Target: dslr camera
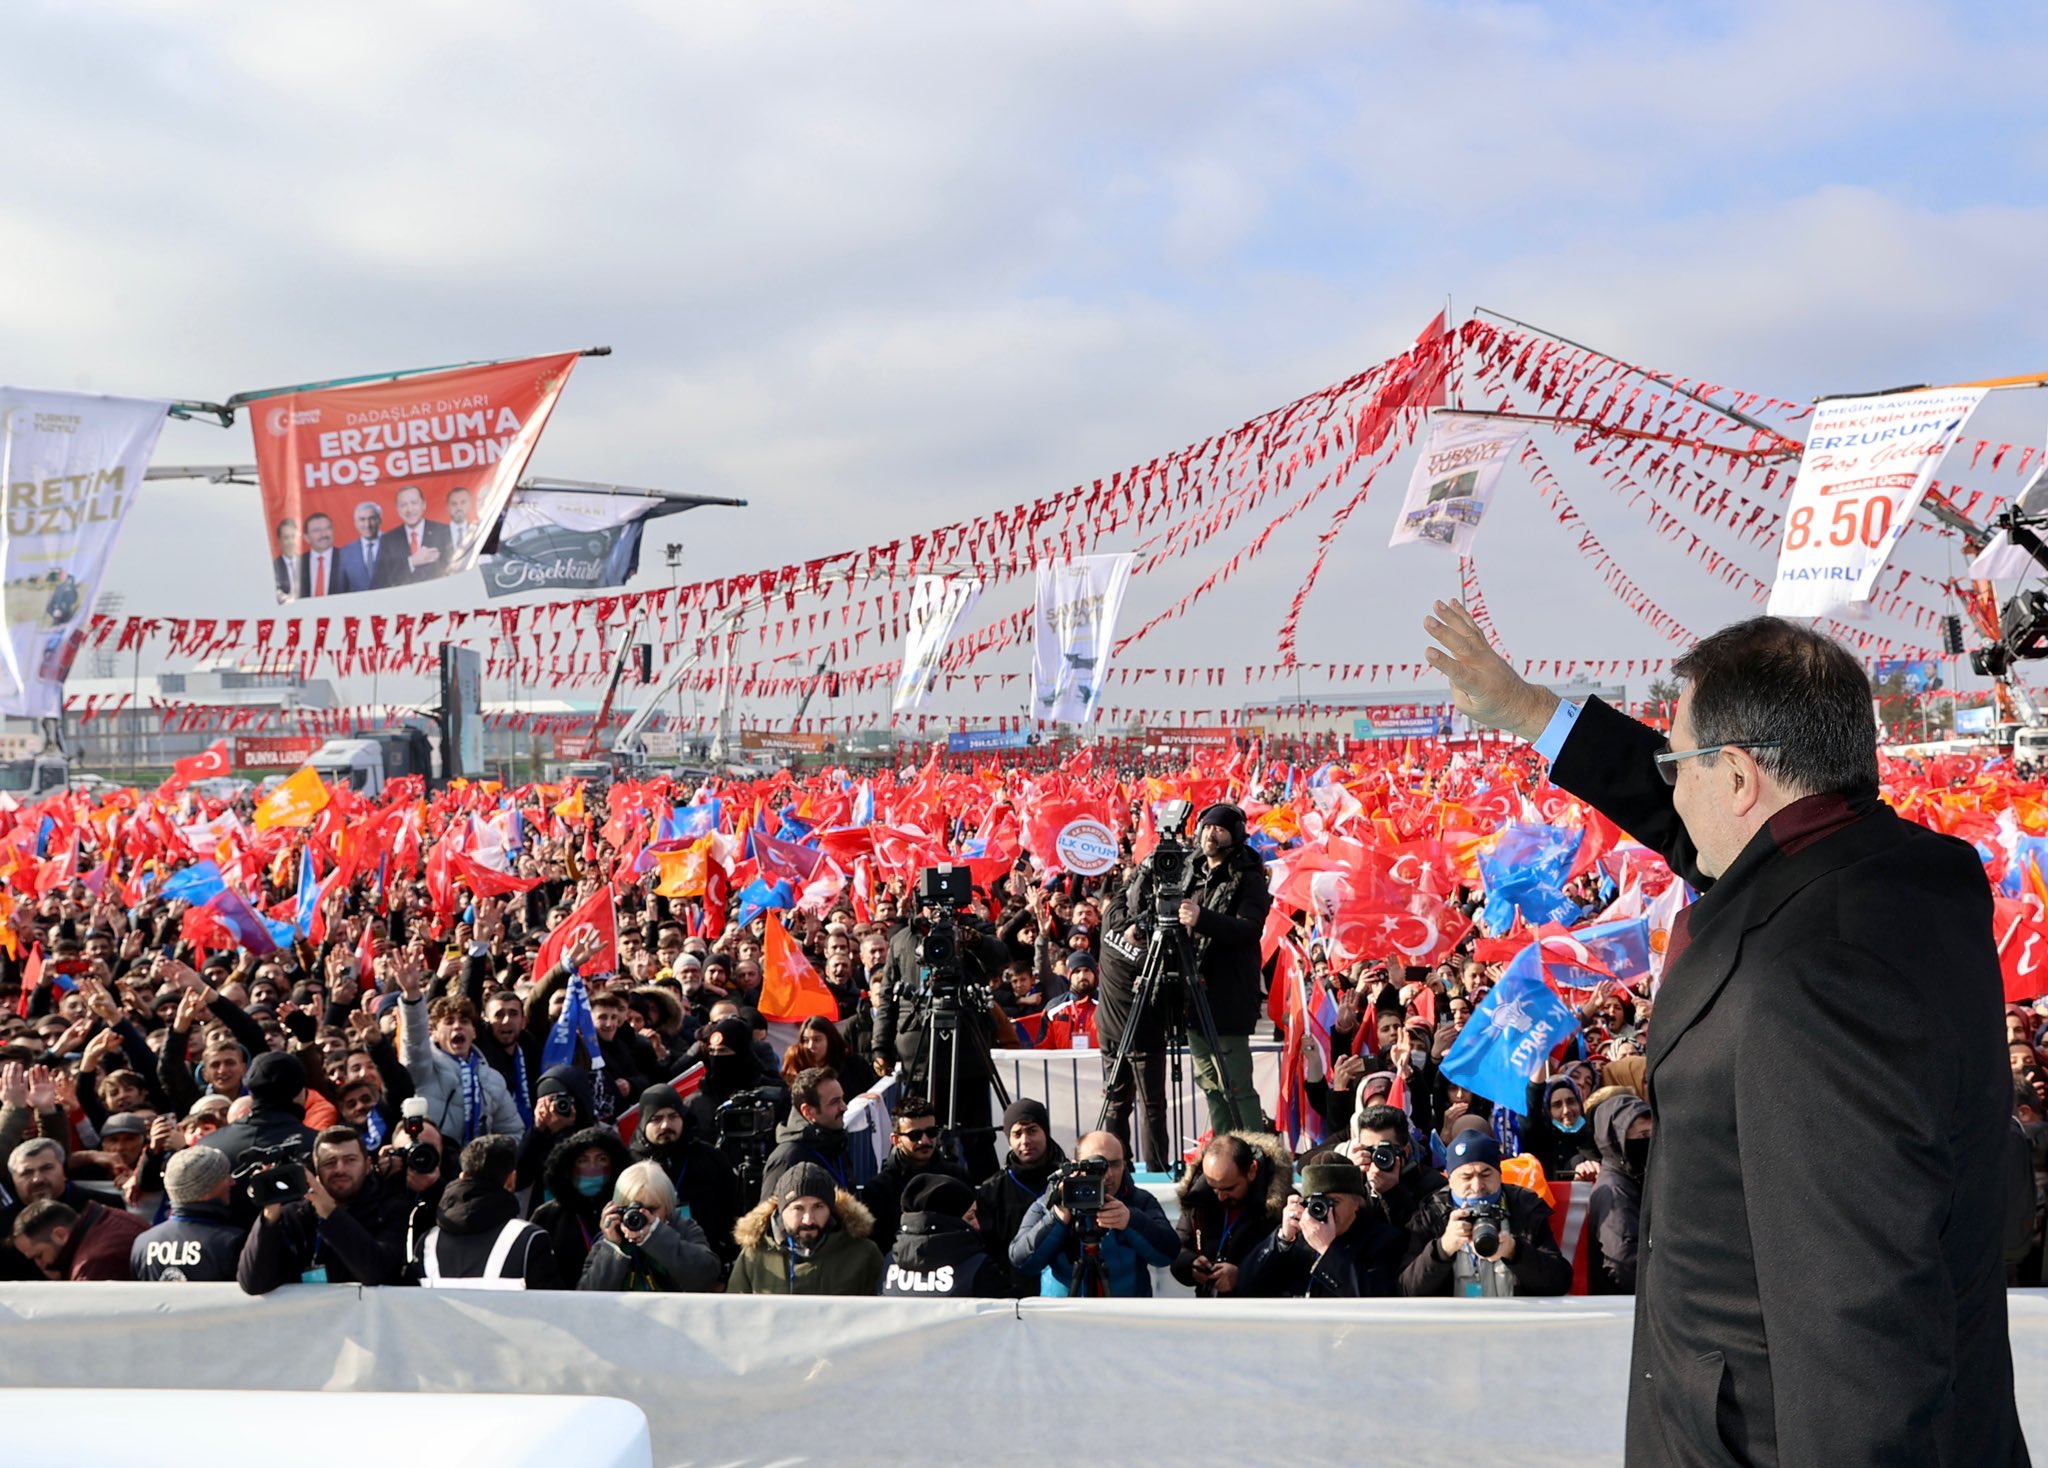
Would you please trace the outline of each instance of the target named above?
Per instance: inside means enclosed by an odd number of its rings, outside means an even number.
[[[271,1148],[251,1149],[245,1153],[242,1165],[235,1169],[232,1176],[258,1211],[271,1204],[281,1204],[305,1198],[309,1190],[305,1168],[293,1147],[280,1146]]]
[[[1107,1161],[1101,1157],[1082,1160],[1069,1160],[1056,1169],[1049,1181],[1048,1196],[1051,1203],[1063,1206],[1073,1215],[1073,1227],[1085,1237],[1100,1233],[1097,1218],[1106,1200]]]
[[[1305,1214],[1319,1223],[1329,1222],[1336,1212],[1335,1200],[1328,1194],[1314,1194],[1305,1198],[1303,1206]]]
[[[1507,1221],[1506,1212],[1499,1200],[1495,1198],[1471,1205],[1468,1210],[1471,1223],[1471,1247],[1480,1258],[1492,1258],[1499,1249],[1501,1234]]]
[[[621,1226],[627,1233],[638,1234],[647,1229],[655,1217],[638,1203],[627,1205],[622,1211],[620,1217]]]
[[[423,1176],[439,1172],[443,1157],[440,1147],[424,1139],[428,1105],[424,1097],[411,1097],[402,1103],[400,1129],[408,1140],[404,1155],[406,1173]]]

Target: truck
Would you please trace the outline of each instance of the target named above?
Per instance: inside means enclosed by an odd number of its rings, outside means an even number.
[[[307,761],[325,782],[345,781],[355,790],[369,797],[381,796],[392,780],[409,775],[420,775],[429,789],[441,783],[436,777],[433,751],[426,732],[413,727],[387,731],[367,732],[327,740]]]
[[[0,792],[19,805],[29,804],[69,788],[70,772],[66,756],[42,734],[30,733],[0,733]]]

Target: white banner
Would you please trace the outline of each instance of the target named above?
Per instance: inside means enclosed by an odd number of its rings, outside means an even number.
[[[1815,409],[1785,526],[1768,612],[1777,615],[1820,617],[1848,604],[1868,600],[1877,576],[1907,525],[1940,462],[1985,394],[1982,388],[1956,388],[1833,400]]]
[[[1038,568],[1036,605],[1034,610],[1033,717],[1039,721],[1084,724],[1093,717],[1107,675],[1115,623],[1135,557],[1129,553],[1085,557]]]
[[[82,644],[109,555],[144,476],[169,406],[165,401],[35,391],[0,387],[0,480],[6,487],[6,518],[0,534],[0,582],[4,582],[7,632],[0,640],[0,713],[38,719],[61,715],[64,682]]]
[[[1974,580],[1991,581],[2017,579],[2031,574],[2039,568],[2030,552],[2015,544],[2007,531],[2001,529],[1995,533],[1969,567],[1968,576]],[[2017,499],[2016,508],[2029,514],[2038,514],[2048,507],[2048,463],[2034,474]]]
[[[457,529],[456,551],[461,555],[474,538],[489,547],[479,558],[487,591],[493,597],[540,590],[586,590],[625,585],[638,568],[644,527],[649,520],[687,508],[655,497],[549,488],[520,488],[515,492],[493,536],[474,522]]]
[[[1528,430],[1498,419],[1439,412],[1433,415],[1430,437],[1415,468],[1388,545],[1420,542],[1464,553],[1469,548],[1504,466],[1521,448]]]
[[[922,707],[929,695],[943,653],[958,625],[976,604],[984,583],[976,577],[945,577],[928,575],[919,577],[912,591],[904,653],[892,706],[896,712]]]

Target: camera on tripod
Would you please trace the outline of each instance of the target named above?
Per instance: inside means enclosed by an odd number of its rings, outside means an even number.
[[[2000,640],[1969,652],[1971,670],[1978,675],[2002,681],[2009,677],[2014,662],[2048,657],[2048,595],[2039,590],[2017,591],[2002,607],[1999,618]],[[2048,548],[2036,533],[2038,527],[2048,526],[2048,515],[2014,506],[1992,519],[1990,528],[2005,532],[2010,542],[2048,569]],[[2020,497],[2025,504],[2048,476],[2038,474]],[[1960,651],[1960,645],[1952,645],[1950,651]]]
[[[916,898],[921,911],[910,922],[919,941],[918,962],[928,993],[940,1000],[957,1000],[963,991],[964,974],[961,964],[957,912],[973,904],[972,873],[966,866],[941,865],[924,868],[920,875]]]
[[[305,1168],[294,1147],[280,1146],[245,1151],[242,1164],[233,1171],[233,1179],[240,1184],[253,1205],[259,1210],[269,1205],[296,1201],[307,1196],[309,1189]]]
[[[1084,1236],[1099,1233],[1098,1216],[1106,1200],[1107,1160],[1102,1158],[1067,1160],[1052,1175],[1048,1183],[1048,1196],[1051,1202],[1067,1209],[1072,1216],[1074,1229]]]
[[[775,1102],[757,1091],[743,1091],[732,1096],[718,1107],[714,1119],[718,1142],[721,1146],[756,1143],[772,1138],[777,1124]]]

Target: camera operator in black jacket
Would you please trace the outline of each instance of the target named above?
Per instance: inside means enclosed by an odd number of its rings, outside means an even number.
[[[313,1145],[307,1197],[293,1202],[267,1205],[258,1216],[243,1246],[235,1277],[245,1292],[262,1295],[286,1283],[352,1283],[381,1285],[402,1282],[409,1204],[403,1190],[388,1187],[373,1169],[358,1132],[337,1125],[319,1133]]]
[[[922,971],[931,958],[929,946],[942,911],[927,905],[917,923],[898,929],[890,941],[888,994],[874,1011],[873,1056],[885,1069],[901,1062],[907,1088],[933,1100],[941,1126],[955,1132],[968,1176],[987,1176],[997,1169],[990,1101],[991,1071],[981,1058],[994,1041],[999,1027],[990,987],[1005,975],[1009,955],[1000,940],[962,912],[951,926],[958,960],[954,975]],[[942,1035],[933,1043],[932,1022],[949,978],[958,984],[951,1008],[958,1021],[958,1076],[953,1075],[954,1042]]]
[[[1239,1293],[1254,1297],[1331,1298],[1386,1297],[1394,1295],[1408,1237],[1370,1202],[1368,1186],[1360,1169],[1346,1158],[1312,1163],[1303,1170],[1301,1190],[1288,1200],[1278,1229],[1257,1246],[1242,1268]]]
[[[1195,960],[1217,1031],[1221,1054],[1213,1054],[1191,1015],[1187,1029],[1196,1080],[1206,1099],[1212,1133],[1221,1136],[1233,1130],[1271,1131],[1253,1083],[1249,1037],[1260,1015],[1261,939],[1271,900],[1264,863],[1246,843],[1245,814],[1236,805],[1218,804],[1204,809],[1197,821],[1198,852],[1190,854],[1187,892],[1174,915],[1194,942]],[[1121,904],[1119,944],[1142,957],[1157,915],[1157,850],[1127,883]],[[1106,967],[1103,976],[1103,1007],[1112,1008],[1112,976]]]

